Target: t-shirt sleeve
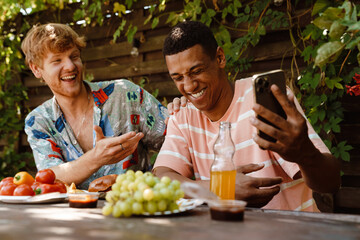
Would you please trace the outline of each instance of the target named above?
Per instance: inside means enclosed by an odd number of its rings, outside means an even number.
[[[170,168],[171,169],[186,177],[191,178],[194,176],[193,167],[190,154],[188,145],[185,137],[184,136],[174,115],[172,115],[168,121],[167,132],[164,143],[163,144],[155,162],[154,169],[161,166]]]
[[[35,162],[38,170],[49,168],[64,163],[61,149],[52,137],[51,128],[47,126],[46,121],[43,120],[41,115],[37,114],[30,114],[25,121],[25,130],[29,144],[32,149]]]

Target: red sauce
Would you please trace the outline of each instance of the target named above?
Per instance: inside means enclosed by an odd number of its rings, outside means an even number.
[[[244,209],[232,208],[219,208],[211,207],[210,210],[211,218],[215,220],[228,221],[242,221],[244,217]]]
[[[69,200],[69,206],[75,208],[96,208],[97,206],[97,204],[98,200],[96,199],[90,199],[88,200]]]

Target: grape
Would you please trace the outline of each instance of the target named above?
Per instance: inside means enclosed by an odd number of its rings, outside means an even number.
[[[115,182],[112,186],[112,190],[106,193],[106,202],[102,210],[103,215],[107,216],[111,215],[114,217],[128,217],[134,214],[137,215],[142,214],[146,212],[152,214],[158,211],[163,212],[168,210],[173,211],[179,208],[176,201],[184,196],[184,192],[180,189],[180,182],[176,180],[172,180],[168,177],[163,177],[160,179],[152,174],[151,172],[145,172],[129,170],[124,174],[118,175]]]
[[[142,204],[138,202],[134,202],[132,205],[132,212],[135,214],[141,214],[143,211],[143,206]]]
[[[102,214],[106,216],[110,215],[113,211],[113,207],[112,204],[106,203],[105,203],[104,207],[102,209]]]
[[[170,184],[171,180],[168,176],[164,176],[161,178],[161,182],[165,184],[167,186]]]
[[[166,210],[167,206],[167,201],[163,199],[158,202],[158,206],[157,206],[159,211],[162,212]]]
[[[149,188],[147,189],[145,189],[143,193],[143,196],[144,200],[149,201],[151,201],[153,199],[154,195],[153,190]]]
[[[146,203],[146,208],[147,212],[149,212],[151,214],[155,213],[157,210],[157,205],[154,201],[150,201]]]
[[[135,177],[137,178],[141,176],[143,176],[143,172],[138,170],[138,171],[135,172]]]
[[[136,191],[134,194],[134,198],[137,202],[142,203],[144,201],[143,194],[141,191]]]

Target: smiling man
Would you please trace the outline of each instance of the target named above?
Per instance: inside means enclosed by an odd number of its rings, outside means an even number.
[[[171,116],[168,125],[166,138],[154,166],[154,171],[157,176],[166,176],[183,181],[192,181],[209,188],[210,167],[214,158],[213,146],[218,134],[220,122],[224,121],[231,122],[232,129],[231,134],[236,148],[233,160],[237,167],[236,186],[236,199],[247,200],[248,206],[287,210],[318,211],[312,196],[312,190],[323,192],[333,192],[338,189],[340,182],[339,163],[330,153],[317,134],[303,116],[299,105],[291,92],[286,96],[280,92],[278,88],[272,85],[272,91],[282,106],[287,116],[286,120],[255,103],[250,78],[231,82],[227,78],[227,74],[225,70],[226,60],[222,48],[218,46],[210,29],[202,23],[189,21],[180,23],[173,28],[165,40],[163,51],[168,69],[170,75],[178,89],[190,102],[178,112]],[[257,129],[263,131],[277,140],[274,144],[256,135]],[[258,120],[254,116],[254,112],[260,115],[274,124],[278,129]]]
[[[27,117],[25,123],[25,131],[28,136],[28,141],[33,151],[35,161],[38,169],[51,168],[55,173],[57,178],[69,184],[73,182],[80,188],[86,189],[92,180],[106,175],[123,173],[128,169],[141,170],[145,171],[151,168],[147,149],[158,150],[163,142],[166,125],[164,121],[168,114],[165,108],[150,94],[143,89],[127,80],[120,80],[94,83],[83,81],[83,66],[81,58],[81,51],[86,45],[85,40],[67,25],[52,23],[50,24],[33,26],[22,43],[22,49],[26,57],[26,62],[36,77],[43,80],[53,93],[54,97],[33,110]]]

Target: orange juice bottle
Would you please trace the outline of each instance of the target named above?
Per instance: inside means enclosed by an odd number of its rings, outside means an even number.
[[[216,194],[222,199],[235,199],[235,189],[236,171],[235,166],[232,160],[235,151],[235,147],[233,142],[231,138],[231,131],[230,133],[231,124],[228,122],[220,122],[220,128],[219,135],[214,145],[214,160],[211,167],[210,172],[210,190]]]

